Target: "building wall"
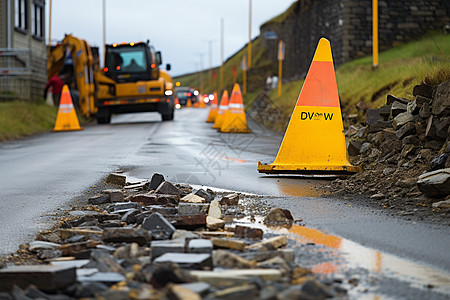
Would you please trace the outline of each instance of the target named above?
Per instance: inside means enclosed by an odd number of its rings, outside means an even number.
[[[330,40],[332,48],[335,65],[339,65],[347,61],[372,53],[372,0],[301,0],[294,4],[293,13],[287,18],[281,22],[270,22],[261,26],[261,37],[263,45],[267,48],[269,58],[276,62],[276,46],[279,40],[266,40],[263,32],[272,31],[277,32],[278,39],[284,40],[286,50],[285,61],[283,65],[283,77],[290,79],[303,78],[306,74],[319,39],[324,37]],[[379,50],[388,49],[397,44],[416,39],[431,30],[441,30],[445,24],[450,23],[450,0],[390,0],[388,1],[379,1]]]

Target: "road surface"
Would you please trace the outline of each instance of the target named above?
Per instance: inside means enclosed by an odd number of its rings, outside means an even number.
[[[162,173],[170,180],[268,196],[264,200],[273,205],[289,209],[296,219],[301,219],[312,230],[319,229],[342,240],[340,250],[343,256],[366,262],[377,256],[389,262],[389,271],[400,272],[413,269],[418,273],[431,274],[427,280],[450,294],[450,280],[445,279],[450,269],[448,229],[442,226],[411,222],[374,212],[368,207],[345,204],[339,199],[320,198],[320,187],[329,183],[330,179],[304,178],[285,176],[264,176],[256,171],[257,161],[272,162],[277,152],[282,137],[251,123],[253,134],[221,134],[210,128],[211,124],[205,123],[208,109],[183,108],[177,111],[173,122],[161,122],[159,114],[150,113],[114,116],[110,125],[89,125],[82,131],[50,133],[22,140],[0,144],[0,255],[14,252],[21,243],[29,242],[38,230],[49,227],[47,215],[69,206],[71,202],[108,174],[118,169],[126,170],[128,176],[148,180],[154,172]],[[419,275],[415,281],[424,280]]]

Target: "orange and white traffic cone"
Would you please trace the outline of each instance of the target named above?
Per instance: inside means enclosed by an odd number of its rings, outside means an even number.
[[[225,113],[228,109],[228,94],[227,90],[225,90],[222,95],[216,118],[213,126],[211,127],[214,129],[220,129],[222,125],[224,119],[224,115]]]
[[[180,105],[178,97],[175,97],[175,102],[174,100],[175,107],[176,109],[180,109],[181,107],[181,105]]]
[[[275,161],[271,164],[263,164],[259,161],[257,170],[261,173],[288,174],[351,174],[360,171],[360,167],[351,165],[348,159],[338,92],[333,62],[330,42],[322,37],[319,42],[312,62],[303,85]]]
[[[190,98],[188,98],[186,105],[186,107],[192,107],[192,102]]]
[[[55,124],[53,131],[66,131],[81,130],[83,129],[79,124],[75,109],[74,108],[71,96],[67,85],[64,85],[62,90],[58,112]]]
[[[217,93],[215,93],[213,94],[213,98],[211,101],[210,107],[210,111],[208,117],[206,121],[207,123],[211,123],[215,121],[217,115],[218,107],[218,99]]]
[[[248,128],[244,109],[242,96],[239,84],[236,83],[233,88],[230,100],[228,105],[228,109],[225,113],[223,122],[220,129],[220,132],[247,133],[249,133],[252,131]]]

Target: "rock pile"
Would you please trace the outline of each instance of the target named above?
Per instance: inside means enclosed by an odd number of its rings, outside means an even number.
[[[57,228],[39,234],[34,242],[21,246],[20,252],[35,258],[36,265],[5,265],[0,268],[0,299],[64,299],[81,298],[114,299],[321,299],[345,295],[345,290],[335,282],[324,282],[309,270],[296,265],[294,251],[286,247],[288,240],[285,235],[267,234],[261,229],[250,225],[238,225],[233,221],[236,217],[242,217],[244,208],[239,194],[229,193],[217,194],[210,190],[196,189],[184,184],[175,184],[165,180],[161,174],[155,174],[151,180],[127,185],[119,189],[109,189],[96,196],[89,198],[83,209],[70,211]],[[275,208],[263,219],[266,224],[291,224],[293,219],[289,211]],[[116,184],[125,184],[124,174],[111,174],[107,180]]]
[[[348,152],[354,164],[362,164],[364,171],[351,177],[348,181],[338,180],[332,184],[335,191],[341,189],[371,195],[372,200],[381,200],[404,199],[418,199],[423,202],[424,198],[423,194],[432,202],[444,199],[450,194],[450,93],[450,80],[434,87],[424,84],[414,86],[413,94],[416,98],[412,101],[387,95],[387,104],[377,109],[368,109],[366,116],[366,123],[358,126],[353,125],[348,128],[345,135],[349,138]]]

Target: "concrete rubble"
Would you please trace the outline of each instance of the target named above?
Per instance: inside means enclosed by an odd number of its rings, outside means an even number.
[[[274,208],[266,215],[252,215],[253,222],[236,224],[244,199],[237,193],[215,193],[210,190],[194,190],[191,186],[169,182],[160,174],[155,174],[150,182],[132,183],[123,183],[123,174],[111,174],[107,179],[122,188],[111,190],[105,190],[100,194],[85,200],[85,205],[64,215],[59,226],[39,234],[33,242],[21,246],[18,252],[29,257],[33,264],[14,265],[10,263],[0,265],[0,299],[232,299],[318,299],[346,297],[346,290],[339,285],[343,282],[326,280],[314,274],[308,269],[297,265],[293,250],[288,246],[289,240],[286,235],[275,231],[266,232],[260,227],[272,223],[283,226],[290,225],[293,221],[290,211]],[[262,221],[256,222],[257,216]]]
[[[414,99],[410,100],[388,95],[386,105],[379,108],[366,110],[366,123],[350,125],[346,133],[348,144],[347,149],[353,164],[362,166],[363,171],[344,180],[335,180],[329,187],[334,194],[341,194],[366,195],[383,207],[392,208],[419,210],[425,206],[443,214],[450,211],[433,207],[431,203],[450,199],[448,172],[450,165],[450,80],[437,86],[430,86],[424,83],[416,86],[412,92]]]

